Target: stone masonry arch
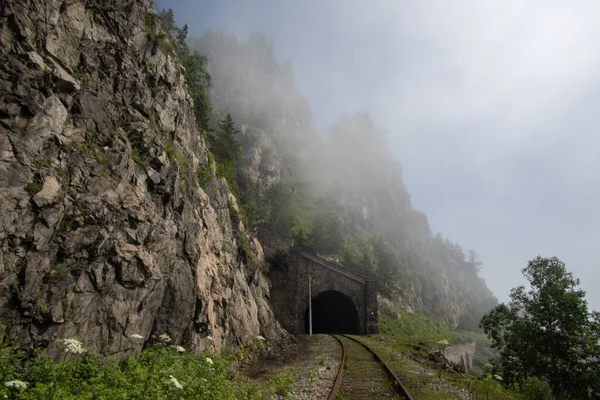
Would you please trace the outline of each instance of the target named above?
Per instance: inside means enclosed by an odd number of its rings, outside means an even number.
[[[303,248],[295,247],[292,238],[265,227],[259,227],[258,236],[267,260],[272,260],[279,249],[285,249],[288,253],[287,262],[283,266],[272,263],[269,273],[272,284],[270,300],[277,318],[284,328],[292,333],[305,333],[306,319],[309,300],[309,276],[311,280],[311,290],[313,302],[321,293],[330,292],[337,292],[349,298],[355,306],[358,314],[358,331],[347,333],[369,334],[378,332],[377,305],[377,295],[374,281],[366,278],[344,268],[341,264],[323,259]]]

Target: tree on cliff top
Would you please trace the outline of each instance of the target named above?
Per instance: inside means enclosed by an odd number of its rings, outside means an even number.
[[[529,262],[522,271],[531,286],[528,292],[523,285],[511,290],[509,304],[500,304],[484,316],[481,322],[482,327],[500,353],[500,368],[506,383],[521,383],[530,377],[546,378],[551,385],[555,397],[559,399],[577,399],[598,398],[600,394],[600,314],[593,311],[589,314],[584,291],[578,288],[579,280],[567,271],[565,264],[556,257],[546,258],[539,257]]]
[[[225,118],[219,122],[217,130],[209,136],[209,142],[211,150],[215,157],[218,163],[232,166],[236,166],[241,161],[242,153],[242,149],[240,144],[236,138],[238,131],[230,114],[227,114]]]
[[[213,108],[210,98],[211,77],[207,70],[207,58],[199,53],[191,51],[187,43],[188,28],[187,24],[180,29],[175,23],[172,9],[166,10],[163,9],[158,16],[163,30],[169,35],[170,39],[174,46],[178,57],[185,69],[185,76],[189,93],[194,102],[194,112],[197,124],[206,132],[211,131],[211,120]]]

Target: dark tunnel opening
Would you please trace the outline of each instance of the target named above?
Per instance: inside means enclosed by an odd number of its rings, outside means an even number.
[[[331,290],[322,292],[312,299],[312,315],[313,333],[336,333],[359,334],[359,318],[357,309],[353,301],[347,296],[340,292]],[[309,311],[307,306],[305,314],[305,332],[309,334]]]

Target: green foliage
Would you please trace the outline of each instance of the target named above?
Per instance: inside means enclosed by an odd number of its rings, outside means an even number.
[[[149,40],[154,42],[163,52],[170,54],[174,54],[176,48],[172,42],[171,38],[168,32],[169,31],[165,31],[160,23],[157,24],[154,14],[149,12],[145,15],[145,19],[144,19],[146,31]],[[159,22],[162,22],[162,19],[159,15]]]
[[[289,230],[290,235],[294,238],[296,243],[305,246],[309,243],[309,239],[312,229],[311,225],[309,220],[300,216],[291,215],[292,224]]]
[[[41,191],[43,184],[40,180],[36,179],[33,179],[26,184],[25,190],[32,195],[34,195]]]
[[[454,336],[447,326],[433,320],[422,314],[400,311],[400,315],[399,319],[394,319],[384,314],[379,314],[379,329],[382,334],[386,334],[395,335],[399,341],[406,343],[411,343],[415,341],[420,342],[422,346],[429,347],[435,347],[435,343],[441,340],[451,340]]]
[[[139,356],[119,361],[114,358],[91,353],[79,354],[65,353],[58,362],[52,360],[44,352],[40,352],[23,367],[18,361],[20,356],[13,345],[9,344],[3,334],[0,345],[0,379],[2,383],[13,380],[19,380],[27,383],[27,388],[19,390],[0,385],[0,397],[27,399],[155,399],[219,399],[250,398],[258,389],[240,381],[233,372],[232,365],[238,354],[224,355],[179,353],[173,347],[159,343],[143,351]],[[279,385],[281,391],[287,390],[288,381],[282,378]],[[178,389],[171,377],[175,378],[183,389]]]
[[[0,324],[0,373],[5,381],[14,379],[18,376],[17,373],[19,362],[22,356],[19,352],[16,345],[8,339],[5,326]]]
[[[153,158],[150,154],[148,148],[147,148],[142,134],[136,131],[132,131],[127,134],[127,138],[131,144],[132,150],[132,155],[133,159],[138,165],[143,166],[147,166],[151,162]]]
[[[269,380],[269,384],[273,386],[275,394],[279,396],[286,396],[292,389],[296,381],[296,376],[291,373],[285,373],[273,377]]]
[[[186,70],[185,75],[189,93],[194,101],[194,113],[197,124],[206,132],[210,132],[211,128],[212,105],[209,92],[211,84],[211,78],[207,70],[207,58],[197,53],[193,53],[185,56],[181,61]]]
[[[517,394],[508,390],[502,386],[498,378],[489,372],[480,374],[471,372],[466,374],[448,372],[439,368],[435,374],[431,369],[436,367],[430,363],[429,355],[434,351],[439,351],[440,347],[439,341],[446,340],[452,344],[470,341],[477,338],[477,348],[486,340],[485,336],[473,333],[450,331],[445,325],[437,323],[424,315],[402,311],[397,319],[384,314],[379,314],[380,334],[369,337],[361,337],[360,340],[365,342],[378,353],[402,380],[415,399],[439,400],[456,399],[465,399],[467,394],[469,399],[483,399],[506,400],[519,398]],[[382,311],[389,312],[393,311],[384,306]],[[477,354],[473,364],[480,361]]]
[[[241,160],[242,156],[242,150],[240,145],[236,138],[238,131],[230,114],[226,114],[228,115],[219,123],[218,128],[215,132],[209,135],[209,143],[211,151],[215,157],[218,164],[227,165],[237,166]]]
[[[58,233],[63,233],[71,229],[71,227],[73,223],[77,218],[77,214],[65,213],[62,217],[59,224],[58,229]]]
[[[551,258],[538,257],[529,262],[523,273],[529,282],[531,288],[528,292],[523,285],[511,290],[509,305],[501,304],[485,315],[481,322],[485,332],[491,338],[494,347],[500,351],[500,368],[508,383],[521,383],[531,377],[546,378],[551,386],[554,396],[558,398],[586,398],[590,390],[593,397],[600,396],[599,388],[600,370],[600,318],[597,312],[589,313],[584,291],[578,288],[579,280],[567,271],[565,264],[555,257]]]
[[[81,153],[87,154],[94,158],[98,163],[105,167],[108,167],[108,161],[105,154],[100,150],[98,144],[94,142],[90,141],[73,141],[71,144],[72,147]]]
[[[275,254],[273,257],[273,263],[277,266],[284,269],[287,269],[289,264],[289,253],[287,248],[283,247],[278,247],[275,252]]]
[[[238,198],[239,192],[239,187],[236,178],[237,171],[235,166],[231,164],[227,163],[217,163],[217,176],[220,178],[225,178],[227,185],[228,189]]]
[[[207,184],[214,179],[213,165],[214,161],[214,157],[210,151],[208,153],[208,159],[206,165],[202,168],[198,170],[197,176],[198,180],[198,184],[204,189],[206,189]]]
[[[170,41],[173,45],[176,53],[185,69],[185,75],[188,91],[194,102],[194,111],[196,122],[206,133],[211,130],[212,105],[209,92],[211,84],[211,77],[207,70],[207,61],[206,57],[191,51],[186,41],[188,33],[188,28],[186,24],[181,28],[176,27],[173,12],[170,8],[169,10],[162,10],[159,14],[160,24],[162,28],[170,37]]]
[[[241,210],[244,224],[249,231],[254,231],[261,222],[263,213],[261,209],[259,204],[255,201],[251,201],[247,203],[241,205]]]
[[[311,248],[318,252],[326,254],[337,254],[341,251],[343,243],[343,230],[341,220],[335,213],[330,213],[326,214],[320,213],[313,217],[312,222],[312,229],[309,235],[309,241]]]
[[[529,377],[523,384],[521,390],[522,396],[524,400],[553,400],[552,390],[550,386],[546,380],[535,377]]]

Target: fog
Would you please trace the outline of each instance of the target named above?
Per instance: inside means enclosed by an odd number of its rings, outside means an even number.
[[[520,271],[534,256],[558,256],[581,281],[592,307],[600,310],[600,265],[594,250],[600,243],[600,157],[600,118],[597,108],[600,101],[600,27],[595,21],[600,12],[600,3],[593,1],[443,1],[416,2],[393,0],[357,1],[297,1],[237,0],[219,1],[156,1],[159,8],[173,8],[178,24],[188,23],[191,36],[201,36],[207,28],[225,29],[243,39],[253,32],[261,32],[272,42],[277,59],[291,63],[298,90],[308,99],[320,133],[325,132],[345,113],[367,111],[378,126],[386,128],[389,151],[402,165],[404,182],[412,197],[413,206],[427,215],[433,232],[440,232],[467,248],[476,249],[484,263],[482,275],[499,300],[506,300],[510,288],[525,282]]]

